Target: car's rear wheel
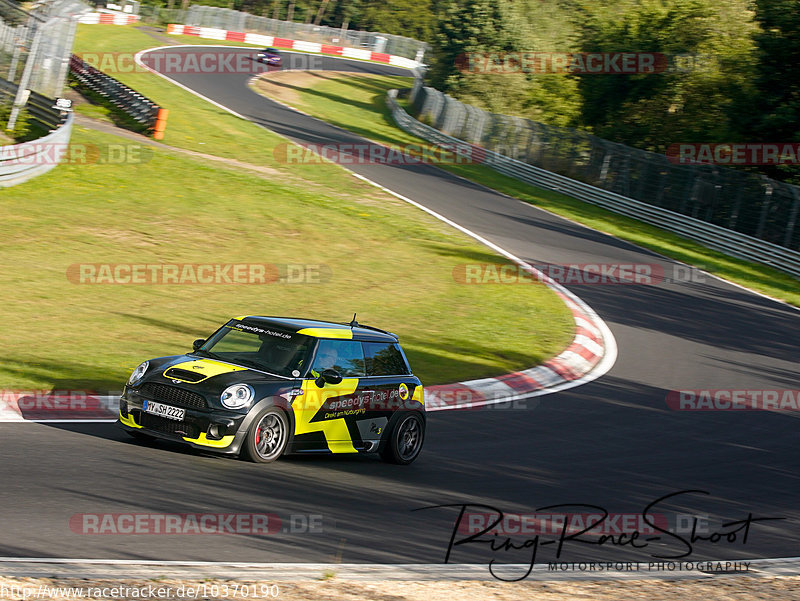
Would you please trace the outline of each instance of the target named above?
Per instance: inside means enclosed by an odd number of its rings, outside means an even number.
[[[243,447],[244,456],[251,461],[259,463],[268,463],[274,461],[282,455],[288,442],[288,421],[285,413],[276,407],[270,407],[261,412],[255,419],[252,428],[248,434]]]
[[[381,457],[386,461],[392,463],[406,465],[414,461],[420,453],[424,440],[425,424],[421,416],[417,413],[411,413],[402,417],[388,434],[388,438],[384,447],[381,452]]]

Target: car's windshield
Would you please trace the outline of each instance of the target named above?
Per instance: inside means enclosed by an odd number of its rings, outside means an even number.
[[[237,321],[231,321],[214,335],[198,350],[197,354],[234,363],[287,377],[299,377],[306,371],[309,355],[314,341],[311,337],[275,328],[255,326]]]

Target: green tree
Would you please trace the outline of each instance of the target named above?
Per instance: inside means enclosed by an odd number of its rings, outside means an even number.
[[[761,28],[755,37],[759,52],[758,73],[756,79],[758,94],[759,117],[757,125],[760,134],[766,141],[787,141],[796,137],[800,129],[800,3],[796,0],[756,0],[756,19]]]
[[[440,7],[433,51],[430,84],[466,102],[496,113],[510,114],[557,125],[570,125],[576,121],[580,109],[576,78],[568,76],[525,72],[505,67],[504,58],[530,52],[551,51],[559,44],[562,49],[572,43],[572,27],[554,0],[543,1],[529,0],[515,4],[501,0],[447,0]],[[496,62],[499,68],[491,67]]]
[[[653,74],[617,75],[581,75],[579,86],[582,98],[581,124],[601,137],[654,151],[663,151],[670,143],[683,142],[728,141],[737,136],[740,103],[736,100],[751,93],[754,65],[752,36],[757,29],[746,0],[716,0],[715,4],[702,0],[622,0],[603,7],[579,0],[572,3],[580,30],[580,49],[585,52],[649,52],[662,53],[671,59],[667,71]]]
[[[345,25],[348,30],[355,29],[360,29],[359,25],[361,15],[363,8],[363,0],[340,0],[326,12],[321,22],[322,25],[335,28],[341,28]]]
[[[757,71],[754,79],[756,90],[752,96],[743,98],[741,114],[742,129],[748,140],[766,142],[795,142],[800,136],[800,3],[796,0],[755,0],[755,18],[760,27],[754,37],[757,47]],[[800,169],[796,166],[778,166],[760,169],[770,176],[800,184]]]
[[[362,29],[400,35],[424,41],[430,41],[434,29],[435,17],[431,0],[398,0],[374,1],[364,3],[359,21],[359,25]]]
[[[503,0],[446,0],[441,7],[438,17],[437,30],[434,36],[431,77],[432,86],[447,92],[458,92],[465,84],[465,76],[460,67],[471,53],[520,51],[524,49],[523,32],[523,23],[510,4]]]
[[[431,39],[435,21],[431,0],[341,0],[327,12],[321,23],[331,27],[341,27],[346,21],[349,29],[372,31],[404,36],[424,41]]]

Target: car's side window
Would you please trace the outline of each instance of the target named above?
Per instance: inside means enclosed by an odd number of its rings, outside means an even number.
[[[326,369],[332,368],[339,372],[343,377],[361,377],[365,375],[365,364],[363,350],[360,342],[347,340],[320,340],[312,369],[312,375],[319,375]]]
[[[363,342],[367,375],[373,376],[408,375],[410,372],[401,352],[397,344],[373,342]]]

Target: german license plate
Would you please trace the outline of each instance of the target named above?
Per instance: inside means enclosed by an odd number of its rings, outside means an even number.
[[[145,400],[143,404],[143,411],[147,413],[173,420],[182,421],[185,416],[185,409],[180,408],[156,402]]]

